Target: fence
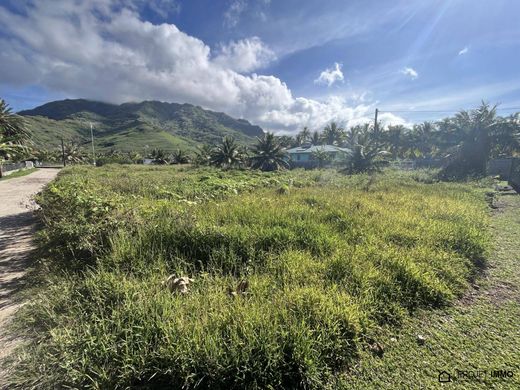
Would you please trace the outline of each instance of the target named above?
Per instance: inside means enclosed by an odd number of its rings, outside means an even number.
[[[489,161],[488,166],[488,174],[492,176],[499,176],[503,180],[509,180],[511,171],[512,165],[514,158],[497,158]]]
[[[31,168],[35,167],[32,161],[22,161],[24,162],[12,163],[0,163],[0,177],[6,176],[17,171],[18,171],[22,169]]]
[[[520,158],[513,158],[512,161],[509,180],[508,180],[510,185],[514,188],[516,192],[520,193]]]

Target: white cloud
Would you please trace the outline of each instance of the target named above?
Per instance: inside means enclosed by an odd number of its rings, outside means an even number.
[[[314,81],[317,84],[321,84],[329,86],[329,87],[336,82],[340,81],[343,82],[344,80],[344,76],[342,70],[342,64],[338,63],[335,63],[333,68],[328,68],[321,72],[320,76]]]
[[[405,68],[401,70],[401,73],[408,76],[413,80],[415,80],[419,76],[417,71],[414,69],[410,67],[405,67]]]
[[[332,97],[324,102],[295,96],[283,81],[274,76],[253,74],[245,75],[238,72],[254,69],[273,58],[271,52],[256,38],[229,43],[214,54],[204,42],[181,31],[173,24],[154,24],[141,20],[137,12],[130,7],[121,7],[121,0],[32,0],[31,5],[24,7],[23,12],[15,14],[0,6],[0,84],[22,87],[34,85],[71,97],[80,97],[117,103],[147,99],[196,104],[212,110],[223,111],[236,117],[243,117],[271,131],[295,131],[304,126],[319,129],[332,119],[342,123],[371,116],[370,107],[362,103],[351,107],[344,98]],[[246,58],[239,58],[242,53]]]
[[[469,49],[468,47],[464,47],[463,49],[458,52],[459,57],[460,56],[468,53]]]
[[[232,0],[231,4],[227,10],[224,14],[224,25],[228,27],[235,27],[238,23],[242,14],[246,10],[247,6],[246,0]]]
[[[277,58],[276,57],[275,53],[268,47],[257,37],[254,37],[237,41],[233,41],[226,45],[221,45],[218,53],[214,58],[214,62],[226,68],[234,70],[238,72],[249,72],[264,67]]]

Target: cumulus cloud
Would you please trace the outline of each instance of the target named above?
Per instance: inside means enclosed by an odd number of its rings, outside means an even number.
[[[216,56],[214,58],[214,62],[226,68],[234,70],[238,72],[249,72],[264,67],[277,58],[276,57],[275,53],[268,47],[257,37],[253,37],[251,38],[237,41],[233,41],[226,45],[221,45]]]
[[[419,77],[418,72],[414,69],[410,67],[405,67],[405,68],[401,70],[401,73],[405,75],[410,77],[413,80]]]
[[[309,126],[317,129],[333,119],[342,123],[371,116],[369,105],[360,104],[351,108],[343,98],[333,97],[326,101],[319,101],[302,97],[294,97],[287,85],[275,76],[239,73],[253,70],[272,58],[272,54],[256,37],[222,46],[215,54],[204,42],[181,31],[173,24],[155,24],[141,20],[138,13],[132,7],[120,5],[129,0],[33,0],[19,13],[14,13],[0,6],[0,84],[22,87],[35,85],[72,97],[80,97],[116,103],[149,99],[194,104],[248,119],[267,130],[291,132]],[[247,54],[245,59],[237,58],[242,54]]]
[[[469,49],[468,47],[464,47],[463,49],[458,52],[459,57],[460,56],[468,53]]]
[[[342,70],[342,64],[338,63],[335,63],[333,68],[328,68],[321,72],[320,76],[314,81],[317,84],[323,84],[329,86],[329,87],[336,82],[344,82],[344,76]]]

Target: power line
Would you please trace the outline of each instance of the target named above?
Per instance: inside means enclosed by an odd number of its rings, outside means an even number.
[[[400,109],[394,110],[388,109],[384,110],[380,109],[377,111],[380,113],[452,113],[459,112],[461,111],[460,107],[459,109],[434,110],[408,110]],[[520,112],[520,107],[510,107],[498,108],[497,106],[496,110],[499,111],[508,111],[519,110]]]

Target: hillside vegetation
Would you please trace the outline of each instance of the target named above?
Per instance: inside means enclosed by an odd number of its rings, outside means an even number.
[[[51,102],[31,110],[19,112],[25,118],[33,136],[33,141],[38,148],[51,149],[58,147],[62,137],[67,141],[73,140],[87,143],[90,139],[90,122],[94,123],[95,145],[100,150],[138,151],[142,152],[148,149],[160,148],[169,151],[180,149],[193,150],[198,144],[214,144],[227,135],[232,136],[242,143],[250,144],[255,136],[262,135],[262,129],[244,120],[232,118],[225,114],[206,110],[189,104],[166,103],[153,101],[116,105],[79,99]]]
[[[12,385],[50,387],[125,388],[131,386],[149,388],[314,388],[337,387],[339,378],[350,372],[363,348],[377,348],[376,330],[382,325],[397,327],[418,309],[444,306],[462,293],[485,260],[488,244],[486,204],[482,189],[470,184],[430,183],[428,174],[398,174],[390,172],[373,177],[364,175],[344,176],[330,170],[277,172],[269,173],[169,167],[106,166],[102,168],[69,167],[37,198],[44,227],[39,240],[46,284],[21,314],[20,323],[31,342],[21,355]],[[194,278],[187,294],[173,293],[160,283],[172,274]],[[240,281],[247,281],[247,289],[236,288]]]

